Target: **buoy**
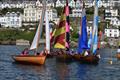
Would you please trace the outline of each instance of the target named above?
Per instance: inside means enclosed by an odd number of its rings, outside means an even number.
[[[112,60],[110,60],[109,63],[112,64]]]

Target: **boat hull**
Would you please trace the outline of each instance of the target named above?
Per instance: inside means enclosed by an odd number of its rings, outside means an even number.
[[[68,54],[60,54],[56,56],[57,61],[66,62],[70,62],[74,59],[72,59],[72,55]]]
[[[37,55],[13,55],[12,57],[14,60],[16,62],[30,64],[36,64],[41,65],[45,63],[46,55],[41,55],[43,56]]]
[[[73,57],[73,58],[81,63],[94,64],[98,64],[99,60],[100,59],[96,56],[92,55],[84,56],[79,54],[75,54]]]

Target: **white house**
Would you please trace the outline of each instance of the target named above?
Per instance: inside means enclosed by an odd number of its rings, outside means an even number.
[[[117,29],[113,28],[106,28],[104,32],[105,32],[106,37],[115,38],[120,36],[120,32],[119,29],[115,28]]]
[[[70,14],[70,17],[81,17],[82,12],[82,8],[75,8],[72,10],[72,14]]]
[[[37,11],[37,8],[32,4],[27,5],[24,9],[23,20],[23,22],[34,22],[38,20],[37,13],[36,15]],[[41,14],[40,12],[39,14]]]
[[[64,4],[59,0],[57,0],[56,3],[56,7],[64,7],[65,3]]]
[[[10,2],[12,3],[5,2],[1,2],[0,5],[1,3],[0,7],[1,9],[6,8],[24,8],[24,4],[19,2]]]
[[[6,13],[3,17],[2,15],[0,18],[0,23],[2,27],[11,27],[18,28],[22,26],[22,16],[18,11],[17,13],[13,12],[9,13],[11,12]]]
[[[120,21],[117,17],[113,17],[110,22],[111,25],[119,27],[117,26],[120,26]]]
[[[114,26],[120,26],[120,20],[116,17],[120,16],[118,14],[118,9],[106,9],[105,12],[105,18],[106,20],[110,20],[110,24]]]
[[[2,15],[0,17],[0,23],[1,27],[5,26],[6,24],[6,17]]]
[[[34,4],[30,4],[25,7],[24,10],[23,18],[23,22],[30,22],[28,23],[33,22],[39,21],[42,13],[42,4],[38,1],[40,0],[38,0],[36,4],[36,7]],[[57,15],[57,11],[51,7],[50,6],[46,6],[46,10],[48,13],[48,17],[49,21],[56,21]],[[31,23],[33,24],[29,24],[29,25],[33,25],[36,23]],[[27,25],[27,24],[26,23],[26,25]]]
[[[111,17],[117,17],[118,15],[118,9],[105,9],[105,19],[107,19],[111,20]]]

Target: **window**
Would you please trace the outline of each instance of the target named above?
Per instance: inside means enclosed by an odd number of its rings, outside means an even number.
[[[27,16],[27,13],[25,13],[25,16]]]
[[[111,32],[110,34],[110,38],[112,36]]]
[[[114,37],[117,37],[117,34],[114,34]]]
[[[32,13],[32,16],[35,16],[35,13]]]

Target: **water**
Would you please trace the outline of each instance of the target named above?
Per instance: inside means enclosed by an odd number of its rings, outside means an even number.
[[[115,55],[116,51],[112,49],[103,49],[100,51],[101,55],[101,59],[98,65],[93,65],[81,64],[78,62],[74,62],[67,64],[69,63],[61,63],[56,61],[55,58],[47,59],[45,64],[40,66],[31,65],[27,65],[17,64],[13,63],[13,61],[11,57],[11,55],[20,53],[20,52],[24,47],[17,46],[13,45],[0,45],[0,80],[120,80],[120,61],[117,60],[114,55]],[[110,58],[111,60],[112,58],[113,63],[112,65],[108,63]]]

